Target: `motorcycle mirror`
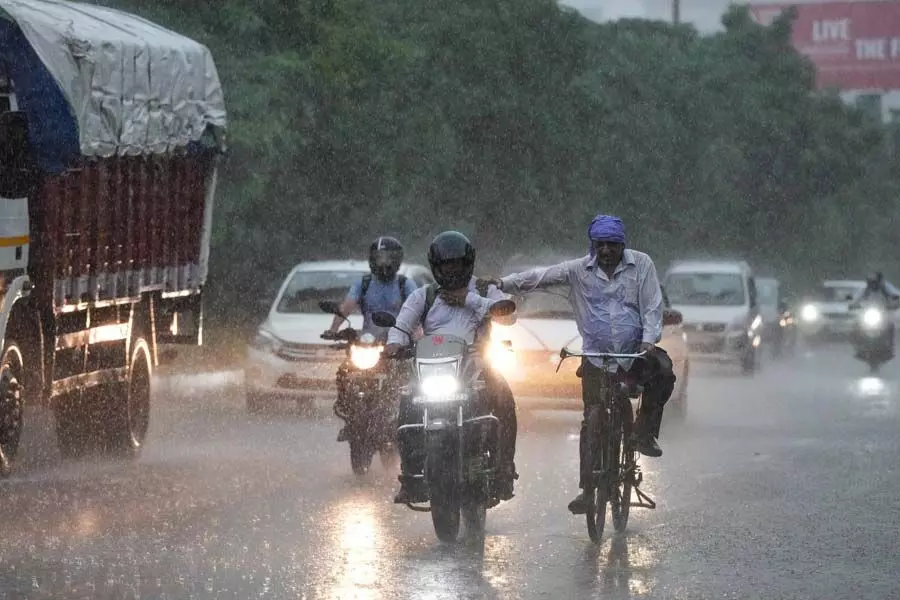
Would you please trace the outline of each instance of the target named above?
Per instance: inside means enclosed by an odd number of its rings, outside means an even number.
[[[377,311],[372,314],[372,322],[376,325],[380,327],[393,327],[396,325],[396,321],[395,317],[391,314],[387,312],[383,311]]]
[[[492,317],[504,317],[513,314],[516,310],[516,304],[513,300],[503,299],[504,300],[499,300],[492,305],[489,312]]]
[[[663,325],[680,325],[683,321],[683,316],[681,312],[677,310],[671,309],[665,309],[663,313]]]
[[[318,306],[323,312],[346,318],[340,311],[340,306],[339,302],[323,300],[318,302]]]

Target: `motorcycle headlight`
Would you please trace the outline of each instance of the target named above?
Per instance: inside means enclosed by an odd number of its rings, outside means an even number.
[[[882,323],[884,316],[882,311],[877,308],[871,307],[865,310],[862,315],[862,323],[867,328],[873,329],[879,327]]]
[[[350,358],[351,362],[357,369],[364,370],[370,369],[377,365],[380,359],[383,348],[382,346],[360,346],[352,345],[350,349]]]
[[[446,375],[430,375],[421,380],[421,390],[426,399],[441,399],[454,394],[459,390],[459,382],[456,376],[444,374]]]
[[[281,346],[281,342],[272,334],[265,330],[259,330],[250,344],[250,346],[258,350],[273,353],[277,353]]]
[[[807,304],[802,308],[801,313],[801,317],[803,321],[808,322],[813,322],[819,319],[819,311],[816,306],[811,304]]]
[[[455,377],[458,371],[458,361],[452,360],[453,361],[434,363],[418,363],[418,369],[419,379],[423,380],[432,376],[442,376],[447,375]]]
[[[516,358],[515,353],[512,348],[505,345],[501,342],[497,340],[491,340],[487,350],[487,359],[492,368],[504,373],[513,372],[516,368]]]

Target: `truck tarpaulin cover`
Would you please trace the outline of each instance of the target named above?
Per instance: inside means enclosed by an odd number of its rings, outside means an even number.
[[[42,168],[51,173],[62,171],[77,155],[98,156],[158,154],[199,141],[209,127],[224,128],[226,120],[223,92],[211,54],[205,46],[135,16],[101,6],[49,0],[0,0],[0,57],[5,58],[21,108],[28,117],[30,139]]]
[[[799,52],[810,58],[817,68],[817,83],[819,87],[846,90],[876,89],[881,90],[900,89],[900,2],[882,1],[859,1],[855,2],[826,2],[811,4],[796,4],[797,17],[793,23],[793,43]],[[789,4],[751,5],[751,13],[757,22],[768,26]]]

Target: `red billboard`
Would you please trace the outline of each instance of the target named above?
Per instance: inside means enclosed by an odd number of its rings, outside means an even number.
[[[793,43],[799,52],[811,59],[817,68],[817,84],[821,87],[834,87],[844,90],[883,90],[900,89],[900,1],[823,2],[812,4],[796,4],[797,17],[793,23]],[[768,26],[789,4],[751,5],[751,13],[757,22]]]

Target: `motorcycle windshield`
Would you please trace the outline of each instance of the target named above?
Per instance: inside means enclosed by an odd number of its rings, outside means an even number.
[[[426,336],[419,340],[416,345],[416,360],[422,360],[431,361],[439,359],[458,359],[465,354],[467,345],[465,339],[450,335],[433,335]]]

